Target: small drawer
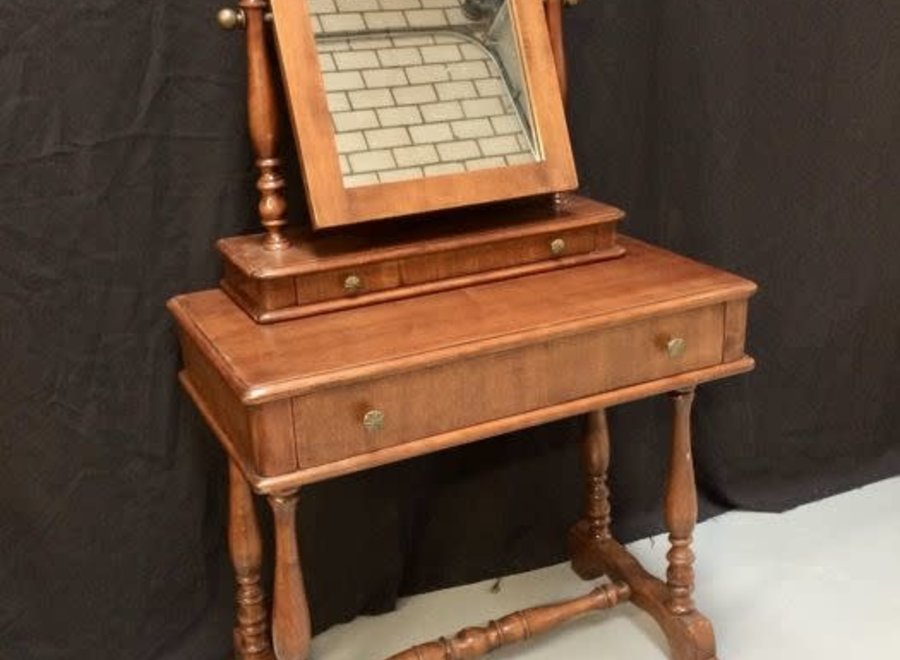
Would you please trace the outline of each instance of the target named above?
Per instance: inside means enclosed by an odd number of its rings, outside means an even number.
[[[295,283],[297,300],[300,305],[356,296],[394,288],[400,285],[399,271],[397,263],[393,261],[387,261],[346,269],[340,269],[295,276]]]
[[[484,245],[470,246],[456,250],[405,259],[401,265],[401,275],[404,285],[413,285],[539,262],[555,257],[559,258],[587,254],[595,249],[597,232],[596,227],[582,227]]]
[[[689,311],[548,340],[505,351],[471,357],[436,366],[314,392],[294,398],[292,406],[299,467],[310,467],[604,392],[718,364],[723,361],[724,309],[723,303]]]

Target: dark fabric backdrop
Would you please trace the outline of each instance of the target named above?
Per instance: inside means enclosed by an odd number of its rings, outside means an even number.
[[[230,645],[231,585],[224,533],[224,459],[176,383],[177,346],[164,303],[174,293],[215,286],[219,270],[213,239],[255,229],[253,179],[245,130],[242,38],[213,27],[219,0],[4,0],[0,5],[0,415],[0,657],[4,660],[222,658]],[[625,231],[743,274],[762,285],[752,305],[750,349],[760,362],[756,373],[702,388],[697,404],[696,455],[705,516],[732,507],[779,510],[900,472],[900,11],[895,0],[589,0],[567,14],[571,78],[571,125],[584,192],[629,210]],[[563,561],[563,532],[577,514],[580,491],[577,444],[583,420],[575,419],[308,488],[302,501],[301,538],[315,628],[389,608],[398,596]],[[615,530],[626,540],[657,531],[668,411],[664,401],[654,400],[613,409]]]

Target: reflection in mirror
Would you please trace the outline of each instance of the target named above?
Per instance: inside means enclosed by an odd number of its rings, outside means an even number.
[[[345,188],[543,161],[531,118],[531,112],[509,0],[308,0],[318,53],[334,127]]]

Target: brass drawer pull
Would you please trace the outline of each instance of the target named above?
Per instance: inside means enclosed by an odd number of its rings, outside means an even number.
[[[343,284],[343,287],[346,292],[350,294],[354,294],[360,292],[363,287],[363,282],[360,276],[354,274],[346,277]]]
[[[683,355],[686,349],[686,340],[681,337],[671,337],[665,344],[666,351],[669,357],[674,359]]]
[[[556,238],[550,242],[550,248],[551,252],[554,256],[558,256],[564,253],[566,248],[566,243],[564,239],[560,238]]]
[[[385,413],[379,410],[371,410],[366,412],[363,418],[363,427],[370,433],[381,431],[383,429],[385,421]]]

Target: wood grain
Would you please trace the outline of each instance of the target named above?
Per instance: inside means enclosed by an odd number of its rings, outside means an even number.
[[[267,231],[263,244],[266,250],[279,250],[285,248],[288,243],[281,231],[286,222],[287,205],[284,194],[285,182],[281,172],[282,162],[278,154],[280,134],[277,99],[273,74],[267,51],[265,22],[264,15],[268,5],[267,0],[240,0],[239,4],[245,17],[245,24],[247,59],[247,101],[249,132],[260,175],[257,184],[260,195],[258,208],[261,222]]]
[[[255,488],[262,491],[287,488],[472,441],[498,433],[748,370],[753,362],[743,356],[725,362],[723,341],[740,333],[726,322],[728,304],[745,300],[755,289],[750,282],[625,238],[630,253],[616,261],[553,272],[271,326],[256,325],[219,292],[205,292],[177,298],[170,305],[180,324],[186,362],[183,383]],[[365,430],[361,420],[369,409],[386,413],[384,428],[374,434]],[[682,355],[670,357],[664,347],[672,335],[687,341]]]
[[[624,212],[618,208],[580,196],[571,196],[565,210],[559,213],[547,199],[531,199],[430,214],[420,220],[400,221],[335,229],[327,232],[314,232],[291,228],[286,233],[293,240],[287,249],[275,255],[263,249],[258,235],[238,236],[220,239],[216,245],[226,262],[252,279],[271,279],[337,269],[348,268],[390,260],[400,260],[413,256],[451,252],[491,242],[499,242],[551,232],[595,226],[599,229],[613,229],[604,241],[597,241],[597,249],[612,247],[615,243],[615,226],[624,216]]]
[[[259,326],[218,290],[175,297],[168,305],[185,333],[189,334],[244,403],[260,403],[316,389],[406,371],[426,365],[432,367],[473,355],[495,352],[690,309],[750,297],[756,286],[744,279],[623,237],[628,253],[620,259],[435,294],[291,322]]]
[[[239,463],[240,468],[257,492],[276,492],[364,470],[496,436],[529,427],[648,397],[683,387],[737,375],[752,370],[756,364],[751,358],[745,357],[737,361],[604,393],[460,429],[319,466],[273,476],[265,476],[258,473],[254,464],[243,459],[229,435],[218,422],[215,409],[184,370],[179,375],[180,381],[229,455]]]
[[[545,17],[550,38],[561,96],[565,106],[568,95],[568,80],[562,19],[563,0],[544,0]]]
[[[624,583],[601,585],[582,597],[558,603],[531,608],[513,613],[498,620],[489,622],[485,627],[464,629],[450,639],[442,638],[433,642],[417,646],[392,656],[387,660],[466,660],[481,657],[492,651],[523,641],[555,629],[573,619],[589,612],[609,609],[627,600],[631,589]]]
[[[180,296],[169,303],[180,327],[186,363],[180,379],[232,459],[232,555],[239,583],[236,646],[241,658],[267,657],[262,596],[259,586],[259,544],[249,487],[267,494],[275,517],[276,553],[271,645],[278,660],[305,660],[309,650],[309,618],[296,535],[296,490],[299,486],[588,411],[584,456],[588,478],[584,517],[570,533],[574,569],[585,578],[607,575],[661,624],[676,660],[714,660],[715,644],[711,623],[694,609],[692,536],[697,510],[690,442],[690,410],[695,384],[752,369],[754,362],[743,354],[747,300],[756,288],[751,282],[638,242],[624,239],[628,253],[618,261],[587,265],[270,326],[256,325],[219,291]],[[675,390],[670,470],[666,491],[665,517],[672,544],[666,582],[653,578],[610,537],[608,492],[609,438],[604,409],[615,404]],[[596,592],[578,600],[513,614],[493,624],[410,650],[400,658],[472,658],[556,625],[582,612],[612,604],[612,595]],[[380,424],[366,423],[377,410]]]
[[[274,515],[276,543],[272,631],[276,660],[306,660],[309,653],[311,631],[309,613],[297,543],[296,520],[297,492],[293,491],[270,495],[269,500]]]
[[[671,596],[667,604],[673,614],[681,615],[693,612],[694,604],[691,594],[694,588],[694,555],[691,547],[693,530],[696,524],[698,509],[691,445],[690,414],[695,394],[691,387],[671,394],[673,406],[673,428],[670,460],[665,499],[665,517],[671,547],[668,553],[667,585]]]
[[[583,459],[586,476],[585,519],[588,531],[593,539],[610,539],[611,511],[607,478],[610,459],[610,441],[606,410],[600,409],[589,413],[587,423],[587,432],[583,441]]]
[[[746,332],[748,321],[748,300],[733,300],[726,305],[725,326],[725,337],[723,349],[723,360],[727,361],[738,358],[745,353]]]
[[[229,547],[237,585],[237,626],[235,630],[235,649],[238,660],[274,660],[268,632],[268,616],[264,591],[261,584],[262,542],[254,508],[253,495],[242,473],[234,461],[229,461],[229,526],[228,531]]]
[[[408,223],[323,233],[287,232],[293,245],[273,256],[256,236],[224,238],[218,244],[225,261],[225,273],[220,287],[256,321],[267,323],[303,317],[452,289],[622,256],[625,250],[616,241],[616,223],[623,217],[620,210],[576,196],[559,214],[545,199],[503,206],[446,213],[426,223]],[[357,277],[361,285],[354,290],[345,287],[347,277]],[[563,240],[565,248],[558,255],[550,248],[555,240]]]
[[[382,378],[364,379],[337,387],[325,387],[293,398],[293,411],[299,468],[313,467],[402,443],[631,385],[718,364],[721,360],[724,305],[716,304],[684,312],[593,331],[505,351],[476,356]],[[667,355],[660,338],[675,335],[687,338],[689,348],[676,360]],[[383,430],[373,433],[362,426],[363,415],[373,408],[382,411],[386,419]],[[313,435],[304,429],[317,429]]]
[[[603,575],[609,576],[612,580],[625,582],[631,590],[630,601],[651,615],[665,634],[673,660],[716,660],[716,651],[714,632],[709,620],[696,611],[683,615],[674,615],[668,607],[669,590],[664,582],[647,572],[623,546],[613,539],[602,540],[593,538],[588,533],[584,522],[580,522],[570,531],[569,542],[573,569],[582,579],[591,580]]]

